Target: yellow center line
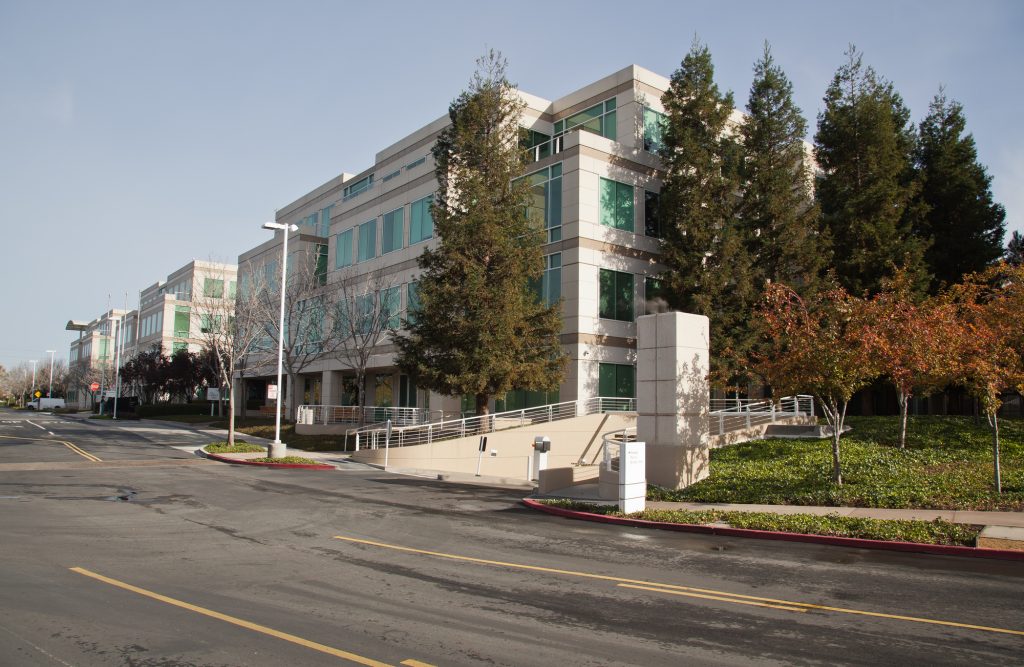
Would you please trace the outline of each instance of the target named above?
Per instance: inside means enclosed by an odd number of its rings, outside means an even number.
[[[678,592],[697,593],[724,599],[733,602],[749,601],[766,604],[758,606],[777,606],[781,608],[801,608],[936,625],[1020,636],[1024,636],[1024,631],[903,615],[875,612],[739,594],[722,591],[631,579],[607,575],[477,558],[441,552],[429,551],[346,536],[334,536],[339,540],[403,552],[487,565],[614,582],[619,585],[632,584],[627,587],[673,594]]]
[[[57,442],[65,446],[77,454],[92,462],[103,462],[100,458],[83,450],[71,442],[46,438],[40,438],[21,436],[6,436],[0,435],[0,438],[8,439],[25,440],[50,443]]]
[[[372,667],[393,667],[388,663],[382,662],[340,649],[325,645],[248,621],[163,595],[114,579],[110,578],[80,567],[71,567],[71,571],[137,594],[241,627],[261,633],[330,655]],[[432,667],[427,663],[408,660],[400,664]]]
[[[90,453],[83,450],[77,446],[70,442],[66,441],[58,441],[60,442],[76,453],[93,462],[102,462],[102,459]]]
[[[764,607],[803,613],[808,609],[797,607],[766,603],[714,595],[709,595],[665,588],[658,586],[642,586],[623,583],[619,583],[618,586],[624,588],[642,590],[696,598],[706,599],[755,606]]]

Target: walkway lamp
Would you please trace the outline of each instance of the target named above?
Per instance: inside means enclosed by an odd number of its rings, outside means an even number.
[[[54,365],[54,358],[55,350],[46,350],[45,352],[49,353],[51,357],[49,381],[48,391],[47,396],[52,399],[52,385]]]
[[[283,357],[283,346],[285,303],[285,295],[287,275],[287,250],[289,233],[299,230],[297,225],[272,222],[265,222],[261,228],[276,231],[283,231],[281,271],[280,318],[279,317],[278,340],[277,391],[276,404],[275,429],[275,438],[270,447],[269,457],[274,458],[283,458],[286,454],[286,445],[280,439]]]

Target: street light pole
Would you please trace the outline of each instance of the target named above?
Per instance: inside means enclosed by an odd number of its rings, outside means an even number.
[[[32,385],[30,391],[30,397],[35,390],[37,360],[30,360],[30,362],[33,366]]]
[[[278,340],[277,392],[275,426],[275,440],[271,443],[269,455],[272,458],[283,458],[286,454],[286,445],[280,441],[281,409],[283,358],[284,316],[285,312],[285,296],[287,273],[287,250],[289,233],[298,230],[298,225],[270,222],[265,222],[261,228],[277,231],[283,231],[283,239],[281,269],[280,315],[279,319]]]
[[[55,350],[47,350],[46,352],[50,354],[51,358],[50,370],[48,392],[47,394],[48,398],[52,398],[52,385],[54,365],[54,358]]]

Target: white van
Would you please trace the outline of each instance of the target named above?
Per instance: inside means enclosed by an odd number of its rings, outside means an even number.
[[[49,410],[57,408],[65,408],[65,400],[62,398],[39,398],[27,403],[26,408],[32,410]]]

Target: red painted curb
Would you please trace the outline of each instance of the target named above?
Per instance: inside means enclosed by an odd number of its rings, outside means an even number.
[[[1024,552],[1007,550],[972,547],[927,544],[805,534],[691,524],[681,524],[614,517],[556,507],[525,498],[521,501],[528,507],[557,516],[573,519],[628,526],[736,537],[799,542],[871,549],[953,556],[1024,561]]]
[[[278,463],[256,462],[243,459],[235,459],[203,451],[206,457],[224,463],[276,468],[308,469],[319,470],[335,470],[334,466],[322,464],[298,464]]]

